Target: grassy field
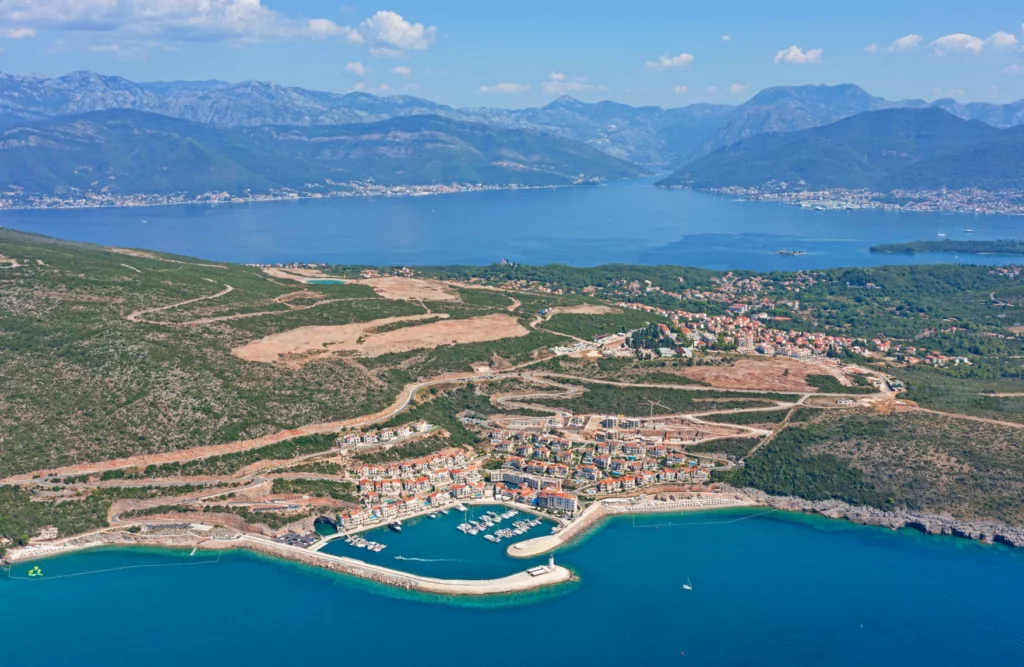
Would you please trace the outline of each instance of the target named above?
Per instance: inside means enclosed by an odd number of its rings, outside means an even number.
[[[727,413],[712,415],[708,415],[702,418],[707,421],[712,421],[718,423],[741,425],[768,425],[780,423],[785,418],[789,411],[788,409],[781,409],[772,411],[764,411],[733,413]]]

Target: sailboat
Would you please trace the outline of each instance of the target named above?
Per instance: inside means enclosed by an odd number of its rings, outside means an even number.
[[[682,585],[682,589],[685,590],[693,590],[689,577],[688,578],[686,583]]]

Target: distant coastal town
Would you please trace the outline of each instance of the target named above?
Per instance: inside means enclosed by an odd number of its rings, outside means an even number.
[[[348,197],[399,197],[436,195],[503,190],[546,189],[568,187],[563,185],[548,185],[534,186],[511,183],[503,184],[457,183],[417,185],[384,185],[369,180],[338,183],[329,181],[324,184],[313,183],[300,190],[285,188],[259,193],[248,191],[242,194],[223,192],[149,194],[143,193],[117,194],[106,191],[77,191],[59,195],[31,194],[14,188],[0,193],[0,210],[105,208],[110,207],[149,207],[175,205],[239,204],[261,202]],[[582,179],[573,185],[587,182]]]
[[[967,188],[956,190],[896,190],[886,193],[863,189],[835,188],[811,191],[807,190],[791,190],[782,185],[761,187],[744,187],[734,186],[710,189],[709,192],[755,201],[765,201],[797,206],[813,210],[846,210],[869,209],[901,211],[944,212],[1015,215],[1024,215],[1024,191],[1016,190],[991,191],[974,188]]]

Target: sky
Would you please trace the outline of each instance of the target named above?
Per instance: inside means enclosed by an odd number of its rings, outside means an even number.
[[[946,0],[734,1],[555,0],[392,2],[336,2],[332,0],[0,0],[0,72],[57,76],[82,68],[137,81],[218,79],[228,81],[256,80],[326,91],[416,95],[455,106],[523,107],[541,105],[565,93],[587,101],[608,99],[636,105],[680,106],[697,102],[740,103],[767,86],[853,83],[889,99],[952,97],[962,101],[1006,102],[1024,98],[1024,2],[999,0],[953,1]]]

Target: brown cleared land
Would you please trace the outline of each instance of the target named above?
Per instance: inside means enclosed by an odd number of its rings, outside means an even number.
[[[715,388],[772,390],[792,392],[813,392],[818,390],[806,384],[806,376],[811,375],[831,374],[838,377],[838,372],[830,366],[803,362],[786,358],[777,357],[763,360],[741,359],[728,366],[696,366],[679,369],[678,372],[688,378],[705,382]],[[849,384],[849,380],[845,380],[843,384]]]
[[[347,281],[352,284],[361,284],[369,286],[380,296],[387,299],[435,301],[459,301],[458,295],[447,290],[442,282],[434,280],[415,278],[382,277],[378,278],[362,279]]]
[[[446,314],[426,314],[413,316],[385,318],[362,323],[334,326],[312,326],[299,328],[266,337],[232,350],[234,355],[245,360],[266,363],[281,362],[297,366],[332,353],[355,352],[361,356],[372,357],[384,354],[434,348],[442,345],[476,343],[526,335],[530,332],[513,317],[501,314],[454,320],[443,319],[426,324],[409,326],[373,334],[375,329],[394,323],[432,318],[447,318]]]

